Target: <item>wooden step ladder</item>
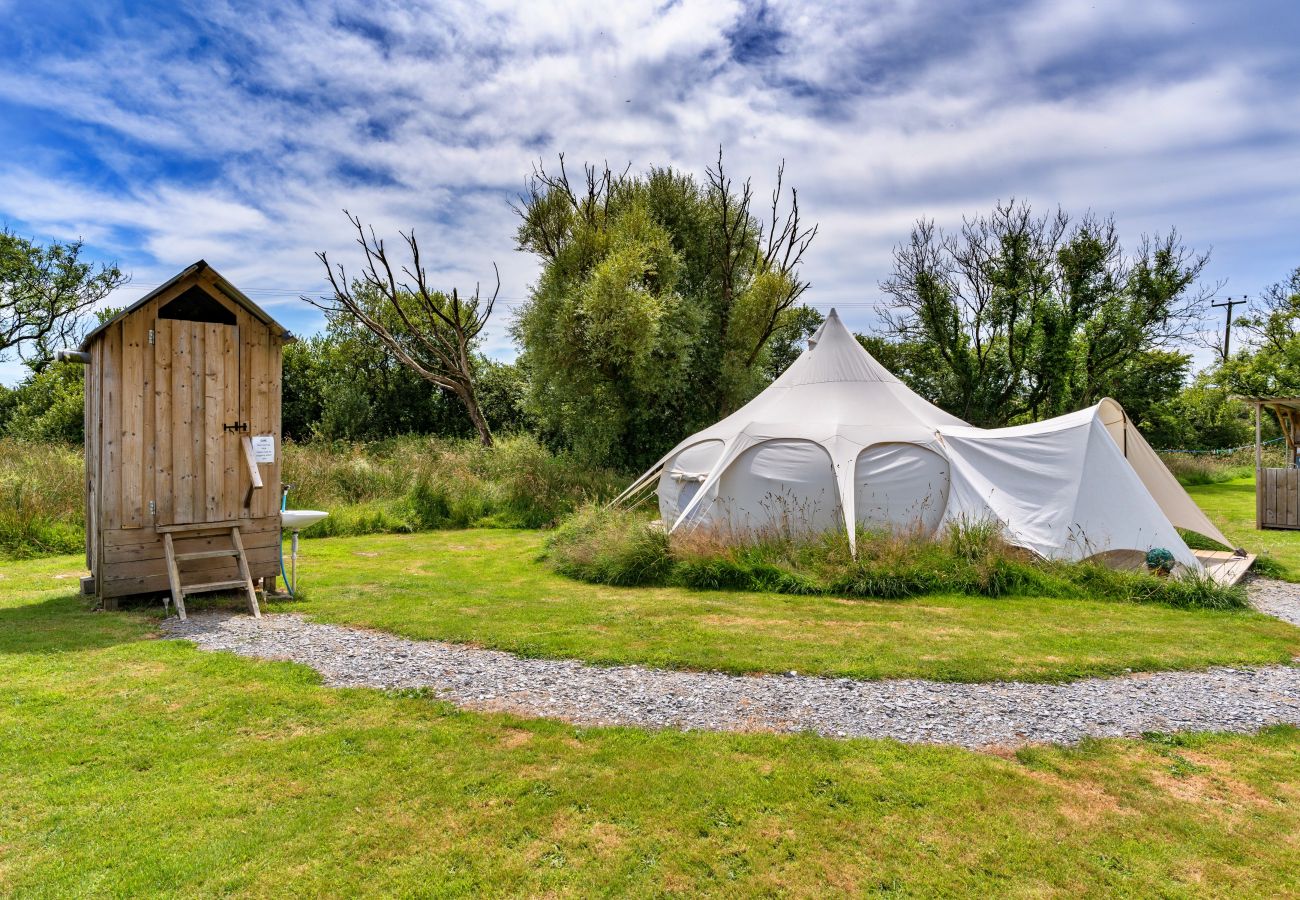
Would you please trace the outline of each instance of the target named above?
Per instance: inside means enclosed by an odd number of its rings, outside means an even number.
[[[240,589],[246,592],[251,615],[259,619],[261,615],[251,573],[238,526],[225,527],[208,524],[196,524],[192,526],[172,526],[163,534],[165,553],[172,599],[175,604],[180,620],[186,620],[187,616],[184,600],[186,596],[198,593],[225,590]],[[182,584],[179,563],[192,560],[223,558],[232,557],[237,560],[240,576],[238,580],[216,581],[186,585]],[[188,532],[227,530],[231,541],[231,548],[187,553],[176,553],[173,541],[173,533]]]

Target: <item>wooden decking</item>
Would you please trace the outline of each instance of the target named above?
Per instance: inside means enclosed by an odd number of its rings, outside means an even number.
[[[1221,584],[1229,587],[1242,579],[1256,558],[1255,553],[1244,556],[1236,556],[1228,551],[1194,550],[1195,555],[1202,564],[1209,575]]]

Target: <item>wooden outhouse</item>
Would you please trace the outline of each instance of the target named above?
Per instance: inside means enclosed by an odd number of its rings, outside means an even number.
[[[1245,396],[1238,398],[1254,406],[1256,438],[1255,448],[1256,470],[1256,527],[1262,529],[1300,529],[1300,461],[1297,448],[1300,443],[1300,397],[1280,396]],[[1276,417],[1285,442],[1284,465],[1280,467],[1267,467],[1263,466],[1262,435],[1262,412],[1265,408],[1271,410]]]
[[[272,584],[280,566],[280,503],[281,355],[289,332],[201,260],[89,333],[75,357],[88,365],[85,394],[86,556],[90,573],[82,589],[99,597],[109,609],[124,595],[168,592],[184,617],[184,596],[202,591],[239,590],[246,593],[253,614],[258,614],[254,583]]]

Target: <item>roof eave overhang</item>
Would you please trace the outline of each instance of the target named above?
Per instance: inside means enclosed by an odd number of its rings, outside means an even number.
[[[94,341],[105,331],[155,298],[187,280],[197,280],[205,271],[212,274],[212,286],[227,298],[243,307],[255,317],[274,330],[279,330],[282,341],[289,342],[296,340],[292,334],[203,260],[199,260],[90,331],[79,345],[80,352],[86,352]]]

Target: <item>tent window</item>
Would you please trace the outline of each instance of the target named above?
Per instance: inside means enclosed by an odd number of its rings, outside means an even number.
[[[166,304],[159,310],[158,317],[162,319],[178,320],[229,325],[236,324],[235,314],[206,291],[197,286],[193,286]]]
[[[702,482],[694,480],[690,480],[682,483],[679,493],[677,505],[678,511],[685,510],[700,489]]]

